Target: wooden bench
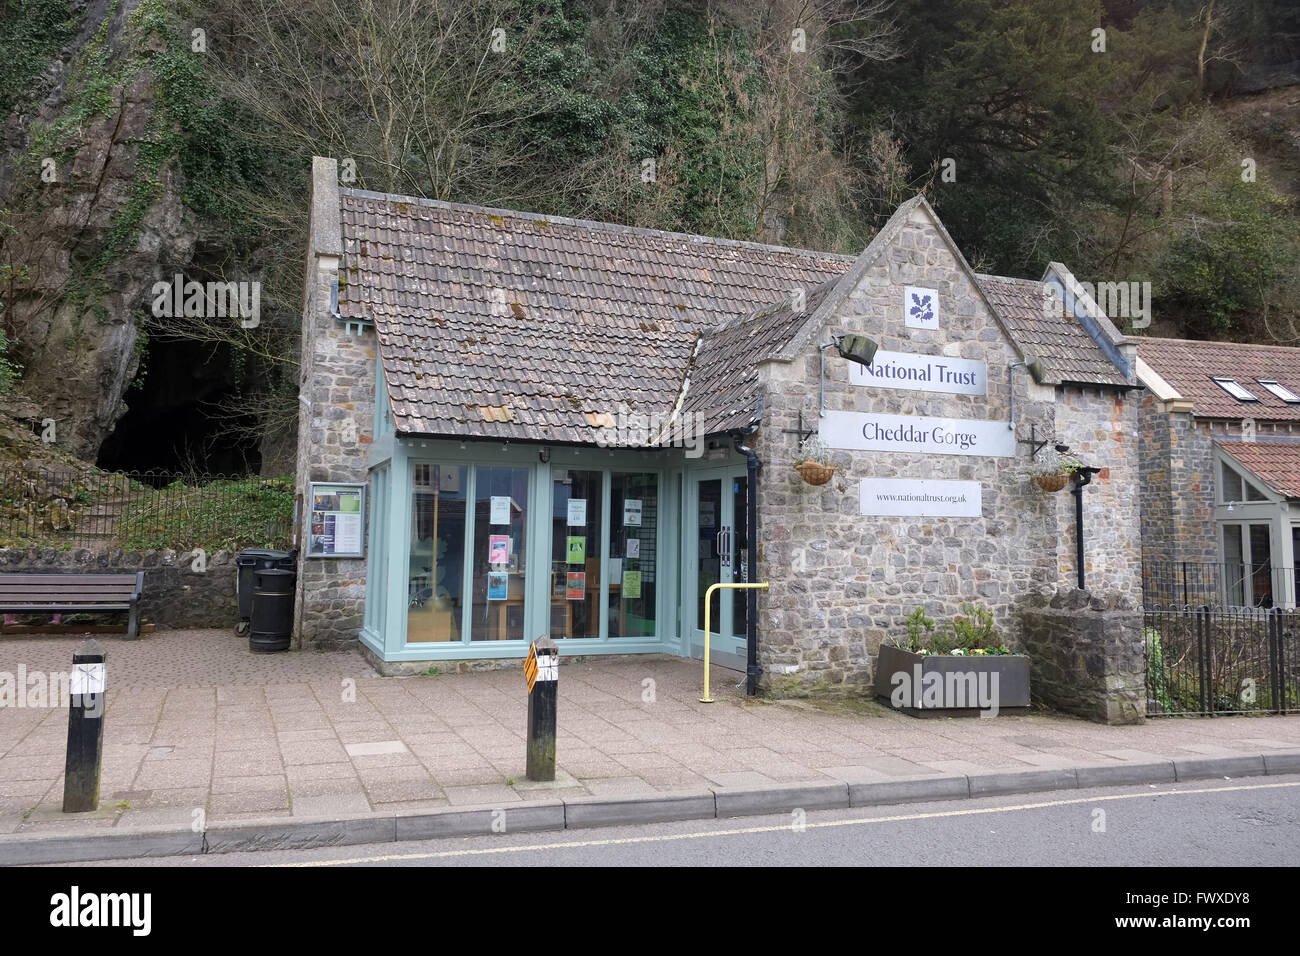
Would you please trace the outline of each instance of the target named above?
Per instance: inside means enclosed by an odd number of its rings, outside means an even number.
[[[139,600],[143,589],[144,571],[131,574],[83,573],[32,574],[28,573],[0,574],[0,613],[128,612],[129,616],[126,640],[137,638],[139,623]]]

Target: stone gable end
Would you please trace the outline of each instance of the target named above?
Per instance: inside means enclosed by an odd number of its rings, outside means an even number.
[[[767,687],[774,693],[860,693],[870,682],[872,662],[884,637],[905,632],[904,618],[920,605],[935,620],[948,620],[967,600],[991,607],[1009,643],[1015,643],[1014,604],[1029,590],[1056,584],[1061,530],[1056,497],[1042,492],[1028,480],[1029,446],[1015,442],[1013,458],[905,451],[834,450],[836,476],[823,487],[808,486],[794,470],[800,412],[805,429],[818,429],[819,345],[842,333],[864,333],[888,352],[984,362],[987,384],[984,395],[852,383],[850,364],[832,348],[825,351],[825,407],[829,411],[994,422],[1007,426],[1012,411],[1009,389],[1014,384],[1016,434],[1027,439],[1032,425],[1040,438],[1054,434],[1056,390],[1035,383],[1026,367],[1009,368],[1022,357],[977,287],[974,277],[923,208],[916,206],[820,327],[801,331],[806,341],[792,361],[772,360],[759,365],[764,417],[754,444],[765,466],[759,483],[759,574],[773,584],[766,601],[760,659]],[[861,514],[860,485],[864,477],[978,482],[982,503],[979,517],[879,516]],[[907,328],[904,317],[904,291],[909,285],[936,290],[939,308],[937,329]]]

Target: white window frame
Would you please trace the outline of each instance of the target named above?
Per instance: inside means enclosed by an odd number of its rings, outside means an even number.
[[[1257,383],[1276,397],[1289,404],[1300,404],[1300,396],[1287,387],[1283,385],[1275,379],[1256,379]]]
[[[1224,526],[1241,525],[1247,566],[1253,564],[1255,556],[1249,552],[1249,525],[1265,524],[1269,526],[1270,545],[1268,559],[1273,572],[1273,599],[1277,607],[1292,608],[1296,606],[1295,567],[1296,556],[1292,546],[1291,526],[1300,516],[1300,507],[1294,507],[1229,454],[1216,446],[1213,456],[1215,487],[1214,527],[1215,551],[1224,574],[1225,589],[1230,561],[1224,547]],[[1243,498],[1246,483],[1252,485],[1266,497],[1263,501],[1228,500],[1224,494],[1222,476],[1225,467],[1243,480]],[[1224,591],[1223,600],[1227,604],[1229,595]],[[1232,563],[1240,562],[1242,557],[1232,558]]]
[[[1236,400],[1243,403],[1260,403],[1259,399],[1233,378],[1225,376],[1211,376],[1211,380]]]

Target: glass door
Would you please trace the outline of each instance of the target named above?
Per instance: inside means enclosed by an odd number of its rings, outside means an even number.
[[[692,616],[690,627],[692,656],[702,659],[704,647],[705,599],[709,587],[715,584],[743,582],[748,571],[748,545],[745,535],[747,484],[745,472],[702,472],[690,477],[690,495],[686,515],[684,590]],[[743,671],[747,658],[746,613],[746,592],[742,589],[714,592],[709,624],[711,661]]]

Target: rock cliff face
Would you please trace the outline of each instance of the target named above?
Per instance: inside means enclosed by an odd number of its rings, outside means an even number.
[[[5,154],[0,164],[0,206],[11,210],[11,230],[0,234],[0,265],[9,265],[4,314],[5,330],[13,342],[12,357],[27,368],[22,389],[56,425],[58,446],[93,462],[104,440],[127,409],[123,398],[138,370],[143,346],[140,319],[150,304],[150,285],[183,269],[192,257],[197,235],[185,216],[177,174],[165,164],[148,169],[140,157],[156,107],[155,79],[149,69],[113,71],[132,54],[127,23],[141,0],[87,3],[71,12],[79,18],[78,36],[49,66],[41,82],[50,92],[37,105],[17,106],[6,124]],[[88,90],[93,91],[95,109],[88,108]]]

